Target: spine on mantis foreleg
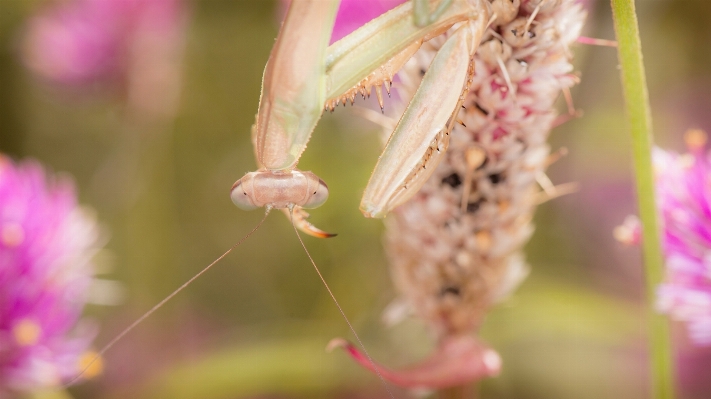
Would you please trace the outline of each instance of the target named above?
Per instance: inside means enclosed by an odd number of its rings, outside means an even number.
[[[356,95],[368,95],[375,86],[381,108],[383,107],[381,86],[385,85],[388,90],[393,76],[418,49],[422,43],[443,33],[456,23],[479,17],[489,9],[484,5],[485,0],[457,1],[449,7],[430,24],[426,26],[415,26],[412,22],[413,3],[409,1],[391,10],[379,17],[367,23],[359,29],[330,46],[326,53],[326,98],[325,109],[332,110],[339,104],[354,100]],[[432,6],[438,4],[439,0],[429,0]]]
[[[252,137],[259,166],[270,170],[285,171],[294,169],[322,112],[322,107],[326,100],[325,67],[326,50],[340,0],[321,1],[317,0],[295,0],[290,4],[288,12],[270,55],[264,74],[259,108]]]
[[[393,77],[403,66],[418,50],[422,44],[423,40],[419,39],[408,45],[405,49],[398,53],[385,63],[376,69],[350,89],[344,93],[327,100],[325,106],[326,110],[332,111],[340,104],[346,104],[349,100],[352,105],[358,94],[364,98],[369,97],[374,87],[381,110],[384,108],[384,104],[382,92],[383,85],[390,95],[390,88],[392,83]]]
[[[459,116],[460,122],[452,131],[449,148],[444,159],[416,196],[394,211],[385,221],[387,228],[385,243],[394,281],[403,300],[416,315],[425,320],[442,339],[476,331],[481,324],[487,310],[514,288],[528,273],[521,249],[533,233],[532,215],[543,194],[536,183],[549,162],[549,147],[546,141],[557,115],[554,105],[562,90],[573,86],[578,79],[572,72],[570,46],[579,35],[586,12],[573,0],[493,0],[491,6],[497,17],[486,32],[473,61],[474,76]],[[400,73],[403,88],[398,92],[406,100],[412,93],[445,38],[437,38],[425,44]]]

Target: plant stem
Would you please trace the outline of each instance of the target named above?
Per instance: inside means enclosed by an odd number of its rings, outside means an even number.
[[[673,370],[669,328],[668,320],[654,311],[654,305],[656,298],[656,290],[663,278],[663,261],[655,200],[654,177],[651,156],[652,141],[651,116],[636,15],[634,0],[611,0],[615,30],[618,42],[618,51],[623,89],[631,132],[638,199],[639,211],[643,226],[643,250],[647,296],[649,307],[650,365],[651,369],[652,397],[658,399],[674,398]]]

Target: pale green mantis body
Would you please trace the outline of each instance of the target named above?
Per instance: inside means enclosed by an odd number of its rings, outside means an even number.
[[[341,40],[328,47],[339,0],[293,0],[265,70],[259,110],[251,133],[259,170],[246,174],[232,186],[231,199],[242,209],[254,209],[260,207],[289,209],[314,208],[323,204],[329,195],[326,184],[313,173],[299,171],[296,166],[324,109],[332,109],[339,104],[369,93],[374,86],[382,107],[381,86],[390,83],[394,75],[420,47],[422,43],[451,29],[447,40],[432,62],[420,86],[395,128],[372,174],[363,196],[360,208],[366,217],[380,218],[413,196],[432,173],[447,149],[450,131],[460,108],[472,74],[471,61],[492,15],[488,1],[479,0],[426,0],[406,3],[377,18]],[[322,233],[303,220],[298,226],[307,233],[318,235]],[[431,15],[426,14],[429,9],[435,10]],[[413,23],[413,14],[419,25]]]

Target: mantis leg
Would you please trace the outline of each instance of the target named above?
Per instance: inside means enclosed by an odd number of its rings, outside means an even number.
[[[366,217],[383,218],[388,212],[414,195],[435,169],[447,148],[453,120],[460,108],[464,90],[468,90],[468,83],[471,71],[471,58],[477,49],[486,25],[486,14],[481,14],[479,18],[461,25],[448,39],[434,58],[421,84],[397,125],[388,142],[378,162],[367,186],[360,207]]]
[[[415,25],[419,27],[425,26],[437,20],[452,3],[453,0],[443,0],[439,3],[434,11],[430,15],[429,0],[413,0],[414,16]]]
[[[309,139],[310,135],[321,116],[325,99],[325,56],[340,0],[293,0],[273,48],[263,76],[262,90],[254,135],[255,151],[259,165],[269,170],[290,170],[294,168]]]
[[[447,8],[451,5],[453,0],[442,0],[438,5],[437,7],[428,18],[428,22],[430,23],[436,20],[441,15],[445,12]]]
[[[329,47],[326,54],[326,98],[331,99],[347,96],[355,90],[362,88],[364,79],[384,65],[391,64],[387,73],[394,74],[418,48],[419,44],[443,33],[457,23],[464,21],[481,21],[482,29],[488,20],[489,8],[483,0],[455,0],[450,6],[443,10],[437,18],[425,26],[420,27],[413,24],[413,15],[416,11],[412,2],[405,3],[376,18]],[[448,1],[428,0],[428,4],[435,6]],[[389,80],[393,76],[382,76],[380,77]],[[392,59],[399,59],[392,65]]]
[[[420,27],[425,26],[429,23],[429,0],[412,0],[413,4],[414,12],[414,19],[415,25]]]
[[[329,47],[328,43],[334,23],[339,0],[293,0],[268,61],[263,78],[262,91],[253,140],[258,163],[264,169],[275,171],[289,171],[295,167],[328,100],[345,96],[353,96],[356,90],[363,90],[363,79],[376,84],[384,79],[389,80],[418,48],[419,44],[446,31],[455,23],[472,19],[489,12],[482,0],[458,0],[444,10],[441,5],[452,0],[427,0],[429,5],[442,9],[438,17],[424,27],[417,27],[412,23],[413,5],[408,2],[377,18]]]
[[[328,99],[354,94],[360,83],[375,71],[376,75],[369,80],[376,84],[384,78],[390,79],[418,48],[420,43],[446,31],[455,23],[468,20],[485,20],[489,9],[479,0],[458,0],[444,10],[437,20],[422,28],[412,24],[413,6],[408,2],[377,18],[329,47],[328,43],[334,23],[339,0],[293,0],[264,72],[262,91],[253,138],[258,163],[261,168],[276,171],[287,171],[295,168]],[[441,5],[440,0],[427,0],[433,5]],[[388,66],[381,75],[377,73],[384,65]]]

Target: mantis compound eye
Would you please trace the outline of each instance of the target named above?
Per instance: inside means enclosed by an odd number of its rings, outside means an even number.
[[[316,208],[324,204],[327,199],[329,194],[327,184],[322,180],[318,178],[318,183],[316,187],[312,189],[306,202],[301,206],[304,208]]]
[[[244,178],[243,178],[236,181],[231,190],[230,196],[233,203],[238,207],[243,210],[250,211],[258,208],[258,206],[254,204],[250,196],[247,192],[247,188],[245,182],[243,182]]]

